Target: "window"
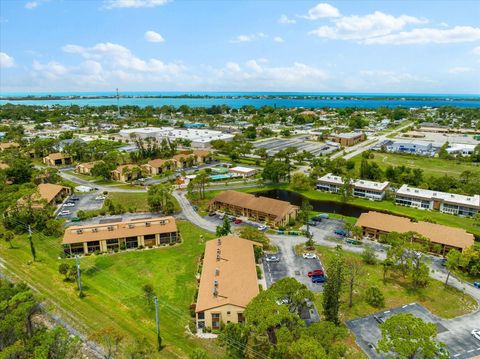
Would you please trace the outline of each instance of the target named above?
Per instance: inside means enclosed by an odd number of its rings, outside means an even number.
[[[220,329],[220,313],[212,313],[212,329]]]

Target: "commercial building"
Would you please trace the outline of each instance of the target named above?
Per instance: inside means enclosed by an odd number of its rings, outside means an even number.
[[[207,328],[218,330],[222,324],[244,322],[244,311],[249,302],[259,293],[259,289],[254,252],[254,248],[259,243],[233,236],[226,236],[206,242],[203,264],[195,310],[198,329]]]
[[[437,210],[441,212],[446,213],[464,216],[473,216],[480,211],[480,195],[468,196],[416,188],[410,187],[404,183],[396,193],[395,203],[400,205],[428,210]]]
[[[404,139],[406,140],[397,140],[388,142],[385,147],[388,152],[402,152],[421,155],[433,156],[439,148],[434,147],[432,143],[424,141],[412,140]]]
[[[386,191],[389,186],[389,182],[378,182],[358,179],[356,180],[351,180],[350,186],[353,196],[361,198],[376,200],[380,200],[384,199],[386,195]],[[342,177],[329,173],[317,179],[317,190],[327,191],[333,193],[338,193],[344,184]]]
[[[81,254],[85,254],[97,252],[108,252],[126,249],[171,245],[180,242],[181,238],[177,228],[176,222],[173,217],[160,217],[156,218],[146,219],[118,222],[77,226],[72,226],[65,229],[63,240],[62,242],[65,254],[70,255]]]
[[[264,197],[257,197],[251,194],[228,190],[221,193],[211,200],[209,205],[210,211],[219,211],[228,213],[236,216],[240,216],[248,218],[258,222],[265,222],[277,226],[287,225],[289,221],[295,219],[299,211],[299,207],[293,205],[288,202]]]
[[[341,146],[345,147],[352,146],[364,140],[366,135],[362,132],[350,132],[348,133],[344,133],[334,134],[331,136],[331,140],[335,142],[340,143]]]
[[[241,166],[237,166],[229,169],[228,172],[229,172],[238,177],[242,177],[244,178],[253,176],[256,174],[257,170],[253,168],[245,167]]]
[[[125,129],[120,131],[119,134],[126,139],[131,139],[131,136],[134,135],[140,138],[144,138],[153,137],[160,141],[164,139],[174,140],[177,139],[182,139],[191,141],[191,146],[194,148],[208,148],[213,140],[219,140],[230,141],[234,136],[234,135],[212,130],[200,129],[179,129],[171,127],[145,127],[143,128],[139,128]]]
[[[71,156],[62,153],[56,152],[58,153],[52,153],[47,156],[43,158],[43,163],[49,166],[63,166],[72,164],[72,160]]]
[[[454,155],[469,156],[473,154],[477,145],[469,144],[451,143],[446,149],[447,153]]]
[[[404,233],[409,232],[415,232],[428,239],[432,244],[441,246],[441,252],[444,256],[451,249],[455,249],[462,251],[474,244],[474,238],[473,234],[468,233],[463,229],[450,227],[446,226],[422,221],[412,222],[409,218],[385,214],[373,211],[361,214],[355,225],[362,228],[363,235],[369,237],[378,239],[382,234],[386,234],[392,232]]]

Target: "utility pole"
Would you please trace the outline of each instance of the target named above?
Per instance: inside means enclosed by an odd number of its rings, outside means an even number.
[[[36,261],[36,253],[32,238],[32,232],[31,227],[32,226],[28,225],[29,238],[29,242],[32,256],[33,257],[33,261]]]
[[[83,291],[81,277],[80,263],[78,255],[75,256],[76,261],[77,275],[77,280],[79,292],[79,296],[82,297],[83,293]]]
[[[157,350],[160,351],[162,347],[162,340],[160,334],[159,310],[158,303],[158,299],[155,295],[154,301],[155,303],[156,321],[157,340],[158,345]]]

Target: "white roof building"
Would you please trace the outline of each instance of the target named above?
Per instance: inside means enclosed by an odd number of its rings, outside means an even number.
[[[399,196],[412,197],[419,198],[431,201],[436,200],[443,202],[459,205],[471,207],[475,207],[480,208],[480,195],[477,194],[472,196],[468,196],[459,194],[448,193],[417,188],[409,187],[406,183],[400,187],[396,193],[398,197]]]

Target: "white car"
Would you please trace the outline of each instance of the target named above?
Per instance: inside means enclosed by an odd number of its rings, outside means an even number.
[[[73,203],[66,203],[62,206],[65,207],[73,207],[76,205]]]
[[[95,200],[105,200],[106,197],[104,196],[99,196],[95,197]]]
[[[475,329],[471,331],[472,336],[478,340],[480,340],[480,329]]]
[[[279,262],[280,260],[279,256],[278,255],[274,255],[270,254],[265,257],[265,260],[268,262]]]
[[[265,225],[260,225],[258,228],[259,231],[263,231],[267,230],[268,227]]]
[[[59,216],[62,216],[69,215],[72,213],[68,210],[63,210],[59,212]]]
[[[312,253],[303,253],[303,258],[306,259],[315,259],[317,258],[316,254]]]

